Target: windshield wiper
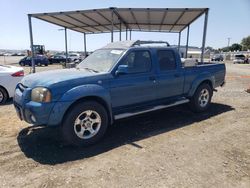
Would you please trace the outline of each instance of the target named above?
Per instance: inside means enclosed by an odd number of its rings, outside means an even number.
[[[85,67],[83,68],[89,71],[93,71],[92,72],[98,73],[99,71],[89,68]]]

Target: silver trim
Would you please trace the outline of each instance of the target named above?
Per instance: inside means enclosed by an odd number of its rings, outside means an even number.
[[[142,111],[131,113],[126,113],[115,115],[114,118],[115,120],[120,119],[122,119],[128,117],[137,115],[153,111],[162,109],[178,105],[182,104],[187,103],[191,100],[188,99],[183,99],[183,100],[175,102],[171,104],[167,105],[162,105],[156,106],[150,109]]]

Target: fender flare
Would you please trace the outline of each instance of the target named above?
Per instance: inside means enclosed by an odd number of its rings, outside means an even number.
[[[191,87],[188,93],[188,97],[192,97],[194,94],[199,85],[203,82],[206,81],[210,82],[212,86],[212,90],[214,88],[215,82],[215,77],[210,74],[212,73],[206,72],[205,72],[201,74],[196,77],[193,82],[192,81]]]
[[[49,122],[48,124],[52,124],[52,125],[61,123],[65,114],[72,104],[73,104],[77,101],[82,99],[86,97],[95,97],[102,100],[105,104],[105,108],[107,108],[109,117],[110,117],[111,125],[113,122],[113,118],[111,104],[111,100],[109,92],[104,88],[100,85],[94,84],[85,84],[87,85],[83,85],[75,87],[69,90],[65,93],[63,95],[56,103],[53,108],[50,115]],[[59,116],[54,114],[63,114]]]

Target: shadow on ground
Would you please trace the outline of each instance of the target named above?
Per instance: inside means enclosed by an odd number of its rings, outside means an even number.
[[[1,106],[13,105],[13,99],[11,98],[9,99],[3,104]]]
[[[100,142],[92,146],[85,148],[76,148],[62,145],[62,142],[59,128],[31,127],[27,127],[20,132],[17,139],[22,152],[28,157],[42,164],[47,164],[52,165],[91,157],[102,153],[123,145],[128,144],[138,148],[143,148],[134,142],[170,131],[182,127],[190,125],[196,122],[202,121],[215,116],[235,109],[230,106],[222,104],[213,103],[207,112],[197,114],[192,112],[184,105],[150,113],[136,117],[120,121],[115,123],[115,126],[111,126],[106,135]]]

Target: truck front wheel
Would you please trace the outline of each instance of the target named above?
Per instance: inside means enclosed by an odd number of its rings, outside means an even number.
[[[202,112],[208,109],[210,105],[212,96],[213,95],[213,91],[210,85],[205,83],[202,83],[197,89],[191,99],[190,104],[191,110],[195,111],[196,112]]]
[[[108,117],[106,109],[100,104],[94,101],[85,101],[72,107],[65,117],[62,126],[62,131],[63,137],[67,144],[78,146],[85,146],[93,144],[100,140],[104,135],[107,129],[108,125]]]

